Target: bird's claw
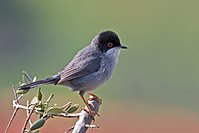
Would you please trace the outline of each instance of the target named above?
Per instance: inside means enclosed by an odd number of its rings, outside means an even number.
[[[88,93],[89,95],[89,96],[88,100],[91,101],[94,99],[96,99],[100,104],[101,106],[102,102],[102,99],[100,98],[96,95],[92,93]]]

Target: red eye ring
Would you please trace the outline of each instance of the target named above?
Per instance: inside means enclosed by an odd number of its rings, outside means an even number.
[[[108,45],[109,48],[112,48],[113,47],[113,43],[109,42]]]

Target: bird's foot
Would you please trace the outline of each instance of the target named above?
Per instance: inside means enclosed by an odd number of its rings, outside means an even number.
[[[101,106],[102,102],[102,99],[100,98],[96,95],[92,93],[88,93],[89,95],[88,101],[89,99],[90,101],[94,99],[96,99],[100,104]],[[93,106],[93,105],[92,104],[92,106]]]
[[[93,107],[94,107],[93,103],[91,102],[89,102],[89,101],[96,100],[98,101],[101,106],[102,102],[102,99],[97,96],[96,95],[92,93],[87,93],[89,94],[89,98],[88,98],[89,105],[90,105]],[[89,113],[90,115],[94,115],[101,116],[99,114],[94,111],[92,111],[90,106],[89,106],[88,111],[89,109]]]

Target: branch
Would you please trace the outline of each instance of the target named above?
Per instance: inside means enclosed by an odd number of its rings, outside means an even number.
[[[14,107],[16,107],[12,115],[6,128],[4,132],[4,133],[8,133],[7,132],[11,124],[14,119],[14,117],[15,117],[17,112],[19,108],[20,107],[14,106],[15,105],[17,104],[15,103],[19,103],[18,99],[19,99],[17,96],[16,92],[15,91],[15,87],[16,86],[12,85],[12,89],[14,94],[14,98],[17,100],[13,100],[13,108]]]
[[[15,109],[12,115],[6,128],[4,132],[4,133],[8,133],[7,132],[13,120],[16,115],[17,112],[19,108],[15,108]]]
[[[31,116],[34,111],[35,108],[37,104],[34,104],[32,109],[25,121],[24,125],[22,129],[21,133],[24,133],[26,129],[26,127],[29,121]]]
[[[53,107],[46,112],[47,113],[46,116],[43,116],[44,119],[47,120],[50,118],[56,117],[71,118],[78,118],[80,119],[76,122],[75,126],[71,127],[67,132],[68,133],[68,132],[73,130],[73,132],[71,133],[86,133],[86,132],[88,128],[99,128],[99,126],[95,125],[91,125],[92,121],[95,121],[94,117],[97,115],[98,115],[99,108],[102,102],[100,98],[93,94],[89,94],[88,104],[90,107],[92,112],[89,112],[87,107],[84,108],[80,113],[72,114],[71,115],[73,109],[73,113],[76,109],[77,111],[78,106],[73,105],[71,108],[71,102],[69,102],[60,108]],[[23,94],[18,97],[17,96],[14,90],[15,90],[13,86],[13,91],[15,96],[15,100],[13,100],[13,106],[15,109],[15,110],[7,127],[4,133],[6,133],[12,122],[19,108],[20,109],[26,110],[27,117],[26,119],[23,127],[21,133],[27,132],[26,127],[29,122],[30,127],[33,126],[33,125],[30,119],[31,115],[36,111],[37,111],[36,107],[45,103],[39,102],[40,104],[38,105],[38,97],[32,99],[31,106],[29,106],[29,101],[27,101],[27,105],[25,106],[20,104],[19,101],[23,96]],[[51,97],[47,99],[52,99],[52,93],[49,97]],[[69,110],[71,110],[71,113],[69,113]],[[36,103],[35,101],[36,98]],[[61,111],[60,113],[58,112]]]
[[[37,130],[34,132],[36,132],[40,131],[38,129],[42,127],[46,121],[50,118],[56,117],[71,118],[78,118],[80,119],[76,122],[75,126],[71,127],[67,132],[72,131],[72,133],[86,133],[87,129],[90,128],[99,128],[99,126],[95,125],[91,125],[92,121],[95,121],[94,117],[98,114],[99,108],[102,102],[102,100],[95,95],[90,93],[89,95],[89,99],[87,101],[91,111],[88,111],[88,109],[86,106],[80,113],[72,114],[79,108],[79,104],[75,104],[71,106],[72,103],[70,102],[67,103],[60,108],[55,106],[57,105],[56,104],[52,105],[50,104],[51,100],[54,96],[52,93],[46,101],[42,101],[42,94],[40,90],[42,89],[38,88],[37,94],[32,100],[30,105],[28,99],[26,105],[27,106],[22,105],[19,103],[20,99],[24,96],[24,94],[28,92],[30,90],[19,90],[21,89],[16,90],[14,85],[12,85],[13,93],[14,93],[13,108],[16,108],[15,109],[8,124],[6,129],[5,129],[4,133],[8,133],[7,132],[16,114],[19,109],[25,110],[26,112],[27,117],[23,126],[21,133],[30,132]],[[23,79],[22,77],[23,84],[19,83],[20,86],[24,84],[27,84],[27,80],[29,82],[34,82],[36,78],[32,79],[27,73],[23,73]],[[39,119],[33,123],[32,124],[31,117],[33,113],[39,115]],[[27,130],[26,128],[29,123],[30,129]]]
[[[86,112],[86,106],[85,109],[80,112],[79,120],[76,123],[73,129],[73,132],[71,133],[86,133],[87,129],[90,128],[99,128],[99,127],[95,125],[91,125],[91,123],[94,119],[95,116],[98,115],[99,108],[101,104],[102,103],[100,97],[99,99],[96,95],[92,94],[89,94],[89,96],[88,103],[92,111],[91,115],[87,110]]]
[[[30,110],[27,109],[26,111],[27,117],[30,115]],[[29,118],[29,122],[30,128],[32,125],[31,118],[30,120]],[[29,101],[27,101],[27,108],[29,105]]]
[[[46,119],[48,119],[55,116],[57,117],[70,118],[79,118],[80,114],[81,113],[69,114],[65,113],[61,113],[59,114],[52,114],[46,117]]]

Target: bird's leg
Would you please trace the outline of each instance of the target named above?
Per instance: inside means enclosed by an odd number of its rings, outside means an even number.
[[[87,108],[89,113],[92,114],[93,112],[88,104],[88,103],[85,99],[84,97],[85,91],[80,91],[79,94]]]

